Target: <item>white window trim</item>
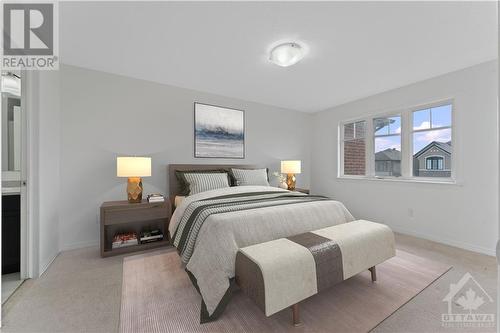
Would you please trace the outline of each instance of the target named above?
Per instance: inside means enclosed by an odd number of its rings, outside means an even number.
[[[456,105],[453,98],[444,98],[432,102],[399,109],[388,112],[373,113],[363,117],[353,118],[339,122],[338,127],[338,166],[337,179],[401,182],[409,182],[420,183],[462,185],[457,180],[457,169],[459,169],[457,154],[456,123]],[[413,133],[433,130],[446,129],[451,128],[451,140],[453,144],[451,156],[451,177],[417,177],[413,176]],[[375,176],[375,161],[374,144],[375,138],[373,124],[373,118],[397,116],[401,115],[401,151],[402,155],[401,166],[401,177],[389,176]],[[344,175],[344,125],[359,121],[366,121],[366,127],[365,138],[366,170],[365,175]],[[429,129],[419,130],[413,130],[413,112],[447,104],[451,104],[452,108],[451,121],[451,126],[447,126]],[[450,170],[438,170],[441,171],[450,171]]]

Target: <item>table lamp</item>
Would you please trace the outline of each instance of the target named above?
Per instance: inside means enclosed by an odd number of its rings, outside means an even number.
[[[142,200],[142,193],[143,189],[141,177],[147,177],[151,176],[151,158],[147,157],[117,157],[117,177],[128,177],[127,190],[129,203],[140,203]]]
[[[288,161],[281,161],[281,173],[287,174],[287,182],[288,190],[292,191],[295,190],[296,179],[295,174],[300,174],[301,172],[301,161],[299,160],[292,160]]]

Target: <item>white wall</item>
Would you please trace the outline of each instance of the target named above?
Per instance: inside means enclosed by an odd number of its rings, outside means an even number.
[[[279,161],[283,159],[299,159],[303,161],[303,174],[298,175],[298,186],[309,186],[311,121],[312,115],[170,86],[69,66],[62,66],[60,71],[61,79],[61,159],[60,244],[61,250],[95,244],[99,238],[97,219],[99,206],[103,201],[126,199],[126,180],[116,177],[116,155],[143,155],[152,157],[152,177],[143,179],[145,193],[158,192],[167,193],[167,165],[173,163],[196,163],[257,164],[269,167],[271,171],[279,169]],[[193,105],[194,101],[243,109],[246,117],[246,159],[240,160],[194,159],[193,154]]]
[[[328,195],[343,202],[355,216],[388,224],[396,231],[476,251],[493,255],[498,232],[498,164],[497,123],[497,61],[482,64],[340,106],[313,115],[313,139],[311,179],[311,188],[313,192]],[[454,97],[455,136],[454,147],[456,154],[455,164],[459,185],[451,185],[393,182],[378,180],[356,180],[338,179],[338,126],[340,121],[380,112],[386,112]],[[413,218],[410,214],[409,209],[413,209]]]
[[[31,247],[31,272],[34,277],[42,274],[59,252],[59,223],[60,201],[60,91],[59,71],[41,71],[37,72],[30,72],[28,77],[29,93],[27,100],[27,109],[29,113],[28,134],[30,142],[29,162],[29,191],[28,195],[30,220],[32,221],[29,232]]]

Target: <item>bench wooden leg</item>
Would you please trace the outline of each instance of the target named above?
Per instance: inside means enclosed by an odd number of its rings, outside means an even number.
[[[291,306],[292,310],[292,321],[294,326],[298,326],[301,324],[299,314],[299,304],[297,303]]]
[[[377,280],[376,273],[376,267],[374,266],[370,268],[369,269],[370,273],[371,271],[371,278],[372,282],[375,282]]]

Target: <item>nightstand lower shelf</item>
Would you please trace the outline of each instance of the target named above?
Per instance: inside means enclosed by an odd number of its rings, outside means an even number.
[[[166,247],[170,245],[170,242],[167,240],[163,240],[161,241],[153,242],[149,243],[133,245],[125,247],[118,248],[105,250],[103,252],[102,257],[107,257],[124,254],[140,251],[163,247]]]

